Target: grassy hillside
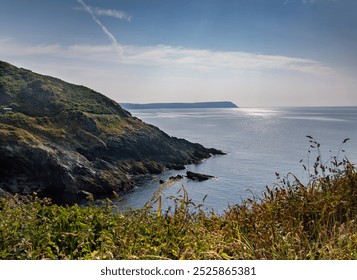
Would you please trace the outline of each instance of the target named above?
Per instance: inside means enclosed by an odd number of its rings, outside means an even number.
[[[48,76],[41,75],[25,69],[15,67],[5,62],[0,61],[0,106],[11,107],[14,111],[22,113],[26,115],[39,117],[48,116],[54,116],[63,111],[78,111],[93,114],[116,114],[127,118],[130,114],[121,108],[117,103],[103,95],[86,87],[67,83],[59,79]]]
[[[125,127],[139,126],[142,124],[132,119],[130,113],[122,109],[119,104],[101,94],[83,86],[74,85],[53,77],[41,75],[28,70],[16,67],[5,62],[0,62],[0,107],[5,107],[12,108],[13,113],[9,114],[0,114],[0,123],[3,129],[1,136],[5,136],[5,127],[11,126],[16,135],[22,134],[24,130],[33,137],[45,144],[48,140],[63,143],[64,139],[68,144],[79,143],[81,139],[77,134],[85,134],[88,139],[95,140],[94,133],[97,138],[101,136],[106,137],[107,134],[115,135],[125,133]]]
[[[71,143],[78,132],[83,130],[89,133],[104,134],[109,133],[114,134],[119,132],[124,133],[124,126],[139,125],[139,123],[130,118],[130,113],[124,110],[114,101],[101,94],[83,86],[74,85],[52,77],[38,74],[28,70],[16,67],[5,62],[0,61],[0,108],[8,107],[12,108],[13,114],[0,114],[0,124],[5,124],[12,127],[13,130],[19,129],[16,134],[20,134],[24,130],[46,143],[47,138],[54,141],[67,138],[67,142]]]
[[[0,259],[227,259],[357,259],[357,178],[356,169],[346,160],[340,163],[332,162],[330,175],[324,176],[325,170],[312,176],[308,185],[302,185],[298,179],[291,175],[282,179],[280,184],[266,191],[262,197],[246,201],[230,208],[222,215],[202,211],[200,205],[194,205],[183,188],[177,198],[172,198],[173,208],[164,213],[159,209],[147,208],[120,213],[108,200],[106,206],[66,207],[51,204],[49,200],[41,200],[35,197],[20,197],[0,198]]]

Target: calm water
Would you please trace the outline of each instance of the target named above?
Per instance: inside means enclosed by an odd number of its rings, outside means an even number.
[[[184,179],[180,182],[165,189],[159,189],[159,180],[178,174],[185,174],[186,171],[170,172],[160,175],[142,186],[136,187],[134,191],[124,196],[119,203],[135,208],[143,206],[154,196],[160,194],[163,198],[176,194],[183,184],[193,201],[199,202],[207,195],[204,206],[208,208],[212,208],[217,212],[222,212],[229,205],[240,203],[244,198],[252,197],[252,193],[260,195],[267,185],[271,186],[277,182],[275,171],[285,176],[288,172],[292,172],[302,180],[307,180],[309,174],[303,169],[302,164],[307,165],[309,144],[306,135],[312,135],[321,145],[322,157],[325,162],[338,152],[340,145],[345,138],[352,139],[342,146],[346,153],[340,152],[340,158],[347,156],[352,162],[357,163],[357,107],[346,107],[342,108],[263,108],[215,109],[140,110],[131,110],[132,114],[146,122],[155,125],[170,135],[200,143],[207,147],[213,147],[225,151],[228,155],[211,158],[198,165],[188,166],[187,170],[213,175],[218,178],[200,183]],[[311,166],[318,154],[313,149],[310,158]],[[163,205],[169,206],[171,200],[163,199]],[[299,163],[302,158],[303,162]]]

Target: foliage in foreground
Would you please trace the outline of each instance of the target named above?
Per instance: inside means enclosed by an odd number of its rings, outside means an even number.
[[[53,204],[48,200],[35,197],[20,197],[0,198],[0,259],[357,259],[357,178],[356,169],[346,159],[342,162],[332,161],[329,169],[321,164],[318,157],[314,172],[308,185],[304,185],[291,173],[272,189],[268,189],[262,197],[249,200],[230,208],[222,215],[202,211],[200,206],[192,202],[183,188],[174,201],[174,208],[161,214],[160,201],[157,211],[151,207],[119,213],[109,201],[105,206],[61,206]]]

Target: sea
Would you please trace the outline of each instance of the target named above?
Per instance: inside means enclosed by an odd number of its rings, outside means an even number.
[[[189,165],[185,171],[169,171],[153,177],[149,177],[129,193],[122,196],[116,203],[122,207],[135,209],[151,203],[155,206],[156,198],[161,197],[162,207],[168,209],[173,206],[173,198],[182,196],[185,189],[190,200],[197,205],[202,203],[201,209],[221,214],[231,206],[242,203],[246,199],[260,197],[267,187],[274,188],[279,182],[277,174],[282,178],[290,173],[294,175],[303,182],[307,182],[313,172],[313,165],[319,153],[317,149],[312,147],[307,136],[311,137],[320,144],[320,151],[322,162],[329,166],[330,159],[337,156],[339,160],[346,158],[353,163],[357,164],[357,107],[291,107],[287,108],[243,108],[221,109],[161,109],[131,110],[132,115],[148,123],[156,126],[170,135],[224,151],[227,155],[215,156],[196,165]],[[160,185],[160,180],[167,181],[170,176],[184,175],[187,170],[214,176],[216,178],[201,182],[195,182],[186,178],[172,184]]]

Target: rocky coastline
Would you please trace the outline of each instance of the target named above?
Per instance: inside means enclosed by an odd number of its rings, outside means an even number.
[[[135,185],[135,177],[146,174],[158,174],[170,169],[181,170],[190,164],[197,164],[213,155],[223,155],[222,151],[211,148],[206,148],[199,144],[169,136],[158,128],[133,117],[118,104],[103,95],[88,88],[67,83],[55,78],[38,74],[0,61],[0,108],[12,108],[8,113],[0,114],[0,194],[31,194],[35,192],[39,195],[52,198],[55,203],[73,204],[82,200],[90,193],[94,198],[111,197],[115,194],[131,190]]]

